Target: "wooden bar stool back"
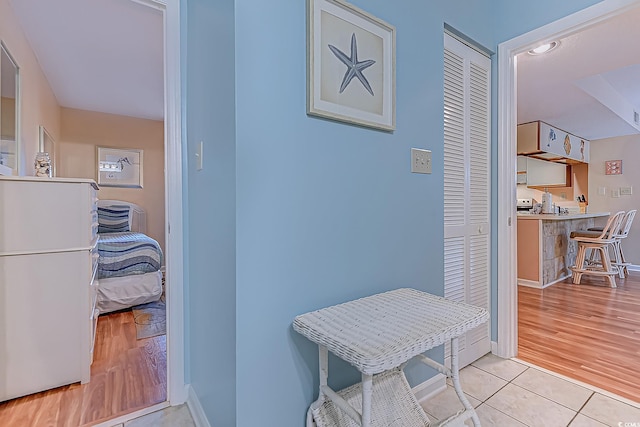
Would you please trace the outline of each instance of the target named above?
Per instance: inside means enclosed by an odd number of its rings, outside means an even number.
[[[615,242],[622,226],[625,213],[623,210],[615,214],[610,216],[605,226],[602,231],[577,230],[571,233],[570,238],[574,240],[578,243],[578,250],[576,259],[576,263],[571,269],[573,272],[572,276],[574,284],[580,284],[581,279],[583,274],[599,276],[603,276],[612,288],[616,287],[615,275],[618,274],[618,268],[612,264],[608,252],[608,247]],[[586,258],[587,250],[598,251],[600,255],[601,265],[590,264]]]

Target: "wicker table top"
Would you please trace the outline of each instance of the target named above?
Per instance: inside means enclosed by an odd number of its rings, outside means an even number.
[[[403,288],[367,297],[307,313],[296,317],[293,324],[295,330],[313,342],[327,347],[329,351],[356,367],[360,372],[370,375],[377,374],[396,367],[417,355],[463,334],[467,331],[488,321],[489,317],[488,311],[482,308],[449,300],[413,289]]]

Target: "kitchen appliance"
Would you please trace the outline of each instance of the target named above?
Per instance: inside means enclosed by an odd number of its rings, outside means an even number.
[[[518,213],[522,213],[526,212],[527,213],[532,209],[534,204],[532,198],[518,198],[517,201],[517,211]]]
[[[545,188],[545,192],[542,195],[542,213],[545,214],[551,214],[556,213],[555,210],[555,205],[553,205],[552,201],[552,197],[551,193],[549,193],[547,188]]]

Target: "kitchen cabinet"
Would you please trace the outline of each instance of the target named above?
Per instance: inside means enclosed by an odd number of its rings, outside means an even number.
[[[566,187],[571,186],[571,179],[570,166],[564,164],[541,160],[525,156],[518,156],[517,161],[517,184],[525,184],[530,187]]]
[[[522,124],[517,126],[517,154],[531,156],[540,159],[553,160],[568,163],[589,163],[589,141],[540,121]]]
[[[539,215],[527,214],[517,214],[517,279],[518,285],[539,288],[544,288],[567,278],[572,274],[570,267],[574,265],[577,254],[577,243],[569,237],[573,230],[584,230],[594,226],[596,218],[608,217],[609,212],[566,215],[544,214]]]

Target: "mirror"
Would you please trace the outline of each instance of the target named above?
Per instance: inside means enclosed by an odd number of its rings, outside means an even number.
[[[56,176],[56,163],[55,142],[44,126],[40,125],[39,128],[39,152],[45,152],[49,154],[51,165],[51,176],[54,177]]]
[[[8,51],[4,43],[0,43],[0,173],[18,174],[19,156],[18,142],[19,138],[19,71],[18,67]]]

